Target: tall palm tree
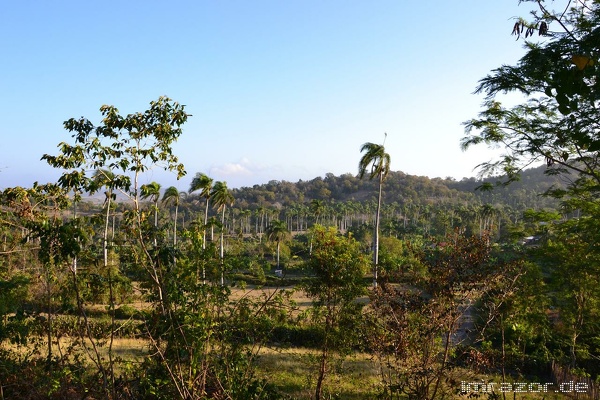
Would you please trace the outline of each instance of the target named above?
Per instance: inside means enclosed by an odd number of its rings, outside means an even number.
[[[90,194],[93,194],[100,190],[102,187],[106,188],[105,194],[104,207],[106,208],[104,232],[103,235],[103,253],[104,267],[108,267],[108,229],[110,217],[111,202],[116,200],[116,196],[114,192],[115,186],[115,176],[112,171],[105,169],[99,169],[94,172],[90,189]]]
[[[161,185],[156,182],[152,182],[148,184],[141,185],[140,190],[141,188],[141,199],[150,199],[154,204],[154,214],[155,219],[154,222],[154,226],[157,227],[158,225],[158,203],[160,199],[160,193]]]
[[[262,243],[262,238],[264,230],[264,221],[265,217],[266,209],[262,204],[260,204],[257,210],[257,224],[260,223],[260,225],[257,225],[257,233],[259,237],[259,242]],[[260,220],[259,218],[260,215]]]
[[[217,212],[221,213],[221,225],[222,223],[221,232],[220,243],[221,273],[221,285],[225,284],[224,283],[224,241],[225,219],[225,211],[227,206],[232,206],[235,200],[232,194],[227,187],[226,182],[217,181],[214,185],[211,192],[211,197],[213,198],[214,204],[217,208]]]
[[[287,227],[285,222],[280,220],[272,220],[267,230],[267,239],[272,241],[276,241],[277,267],[279,270],[280,260],[280,243],[288,237],[290,233]]]
[[[359,162],[358,171],[359,178],[362,179],[368,170],[369,179],[377,178],[379,182],[378,195],[378,202],[376,211],[374,235],[373,240],[373,286],[377,287],[378,260],[379,246],[379,230],[383,182],[390,169],[390,155],[386,152],[383,144],[381,145],[368,142],[361,146],[361,153],[364,153]]]
[[[166,189],[163,195],[161,202],[166,206],[173,205],[175,208],[174,222],[173,235],[173,246],[175,247],[177,244],[177,231],[178,209],[182,194],[186,194],[183,192],[180,193],[178,189],[174,186],[170,186],[170,187]]]
[[[116,202],[116,195],[114,192],[118,185],[115,174],[111,171],[107,169],[97,169],[94,173],[91,183],[90,192],[92,194],[98,191],[102,188],[106,188],[105,195],[104,205],[106,209],[104,230],[103,235],[103,263],[104,271],[108,274],[109,292],[109,307],[112,327],[115,321],[114,306],[115,299],[114,295],[112,273],[108,260],[108,229],[112,202]],[[113,364],[113,347],[115,330],[111,328],[110,338],[108,346],[108,352],[110,371],[110,376],[114,377]],[[113,221],[113,228],[112,233],[114,238],[114,218]],[[112,383],[114,386],[114,378]],[[73,260],[76,262],[77,258]],[[87,321],[88,318],[83,319]]]
[[[161,185],[156,182],[152,182],[149,184],[145,184],[140,186],[141,192],[141,199],[150,199],[154,204],[154,227],[157,228],[158,226],[158,203],[160,199],[160,191]],[[157,239],[155,235],[154,240],[154,246],[157,247]]]
[[[321,200],[316,199],[312,199],[310,203],[310,210],[314,216],[315,218],[315,224],[319,224],[319,217],[322,215],[325,210],[325,205],[323,201]]]
[[[206,227],[208,223],[208,219],[209,201],[211,196],[211,192],[213,187],[213,179],[207,175],[203,173],[197,173],[193,179],[190,185],[189,192],[190,194],[196,191],[200,190],[200,196],[205,198],[205,213],[203,235],[203,239],[202,248],[205,249],[206,247]]]

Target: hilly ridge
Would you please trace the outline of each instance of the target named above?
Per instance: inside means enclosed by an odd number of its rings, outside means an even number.
[[[476,190],[484,183],[494,183],[502,177],[484,179],[464,178],[459,181],[447,179],[408,175],[399,171],[390,171],[383,185],[383,203],[440,204],[466,204],[477,203],[509,206],[516,209],[539,208],[557,208],[558,200],[543,195],[550,187],[564,187],[565,183],[557,176],[544,174],[545,166],[524,170],[519,181],[514,182],[507,186],[499,186],[491,191]],[[316,200],[328,202],[364,202],[375,201],[378,182],[367,179],[358,179],[355,175],[345,174],[337,176],[330,173],[322,177],[317,177],[311,180],[294,182],[272,180],[265,184],[231,190],[236,200],[235,206],[241,208],[270,207],[280,208]]]

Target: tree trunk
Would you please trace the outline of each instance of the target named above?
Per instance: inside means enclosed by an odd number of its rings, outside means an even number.
[[[224,286],[224,237],[225,223],[224,225],[225,219],[225,205],[223,205],[222,217],[222,221],[220,246],[220,250],[221,272],[221,286]]]
[[[382,197],[382,192],[383,174],[379,173],[379,188],[377,209],[376,211],[375,226],[373,242],[373,287],[377,288],[378,270],[378,263],[379,241],[379,233],[380,217]]]
[[[322,351],[318,377],[315,392],[315,400],[320,400],[322,396],[322,387],[326,371],[327,349],[325,345]]]
[[[279,270],[280,260],[280,242],[278,239],[277,244],[277,267]]]

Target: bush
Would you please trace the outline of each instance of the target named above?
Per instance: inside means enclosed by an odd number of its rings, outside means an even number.
[[[285,324],[274,328],[271,333],[269,339],[271,343],[276,343],[290,346],[312,348],[319,348],[322,344],[324,336],[323,329],[313,326],[302,326]]]

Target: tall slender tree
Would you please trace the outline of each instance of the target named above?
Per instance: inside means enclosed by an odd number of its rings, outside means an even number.
[[[115,188],[115,174],[111,171],[107,169],[97,169],[94,173],[90,187],[90,194],[94,194],[103,187],[106,188],[104,205],[106,209],[105,216],[103,238],[103,257],[105,270],[108,266],[108,229],[110,217],[110,213],[112,202],[116,200],[116,196],[114,192]]]
[[[311,228],[315,236],[315,250],[305,265],[312,271],[313,277],[307,280],[301,285],[302,289],[313,301],[314,315],[323,330],[320,353],[318,357],[318,373],[315,391],[314,399],[319,400],[323,397],[323,388],[326,376],[330,369],[332,351],[343,357],[357,343],[358,339],[352,328],[356,322],[357,316],[361,314],[361,305],[355,300],[360,296],[364,295],[366,290],[363,278],[368,267],[368,263],[361,251],[359,242],[350,236],[339,235],[334,227],[327,228],[320,225],[316,225]]]
[[[160,198],[160,193],[161,185],[156,182],[150,182],[152,183],[142,185],[140,188],[141,190],[141,199],[150,199],[154,204],[154,226],[157,227],[158,225],[158,205]]]
[[[205,199],[205,215],[204,219],[203,240],[202,248],[205,249],[206,247],[206,227],[208,223],[208,219],[209,201],[212,194],[213,184],[213,179],[207,175],[203,173],[197,173],[193,179],[190,185],[189,192],[190,194],[199,190],[200,192],[200,196]]]
[[[225,220],[225,211],[227,206],[232,206],[235,200],[232,194],[228,188],[226,182],[218,181],[214,184],[211,194],[211,196],[214,200],[214,204],[217,208],[217,212],[221,213],[221,222],[220,247],[221,271],[221,285],[224,284],[224,242]]]
[[[319,217],[324,213],[325,209],[325,205],[323,201],[316,199],[312,199],[310,203],[310,210],[313,215],[315,218],[315,224],[319,224],[320,222]]]
[[[281,242],[287,238],[290,233],[287,227],[285,222],[280,220],[272,220],[267,230],[267,239],[271,240],[276,242],[276,254],[277,260],[276,265],[279,270],[280,263],[280,246]]]
[[[382,200],[382,192],[383,182],[390,169],[390,155],[385,152],[385,148],[383,144],[381,145],[368,142],[361,146],[361,153],[364,153],[359,162],[358,175],[361,180],[368,171],[370,180],[377,177],[379,183],[378,188],[378,201],[376,210],[374,234],[373,239],[373,286],[377,287],[378,264],[379,242],[379,234],[380,216]]]
[[[172,204],[175,208],[174,222],[173,233],[173,242],[174,248],[177,244],[177,228],[178,210],[182,194],[186,194],[184,192],[180,192],[175,186],[171,186],[166,189],[161,200],[163,204],[168,206]]]

